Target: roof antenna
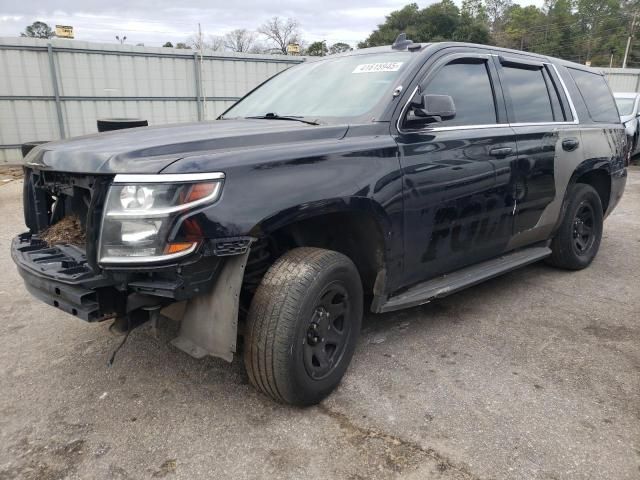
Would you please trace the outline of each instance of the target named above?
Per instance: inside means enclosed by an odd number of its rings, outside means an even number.
[[[406,33],[400,33],[393,44],[392,45],[392,49],[398,50],[402,50],[413,44],[412,40],[407,39]]]

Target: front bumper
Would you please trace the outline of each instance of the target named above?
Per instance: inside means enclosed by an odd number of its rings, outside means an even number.
[[[12,258],[15,263],[28,291],[37,298],[46,303],[87,321],[98,321],[116,314],[118,309],[118,298],[117,291],[110,291],[113,287],[112,281],[105,275],[95,273],[87,263],[85,253],[77,247],[69,245],[50,247],[36,237],[26,233],[13,238],[11,250]]]
[[[42,301],[86,321],[92,322],[126,314],[143,307],[163,306],[173,302],[185,300],[210,291],[223,261],[217,256],[197,254],[179,264],[156,266],[142,269],[138,267],[124,267],[112,270],[104,270],[90,266],[84,249],[71,245],[49,246],[36,235],[24,233],[13,239],[11,249],[12,258],[29,292]]]

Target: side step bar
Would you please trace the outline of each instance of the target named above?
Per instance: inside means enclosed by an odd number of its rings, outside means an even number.
[[[551,250],[547,247],[532,247],[516,251],[454,272],[419,284],[400,294],[390,297],[377,309],[376,313],[388,312],[420,305],[427,303],[434,299],[441,298],[518,268],[541,260],[552,254]]]

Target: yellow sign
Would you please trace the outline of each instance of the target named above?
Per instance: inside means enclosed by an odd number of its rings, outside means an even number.
[[[299,55],[300,51],[300,45],[298,44],[291,44],[287,45],[287,54],[292,55]]]
[[[72,26],[68,26],[56,25],[55,30],[56,36],[60,38],[68,38],[73,39],[74,37],[73,28]]]

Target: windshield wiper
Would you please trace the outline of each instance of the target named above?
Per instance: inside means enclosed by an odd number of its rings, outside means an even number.
[[[300,116],[281,116],[275,113],[270,112],[264,115],[244,117],[250,119],[260,119],[277,120],[281,120],[298,121],[306,124],[315,125],[319,125],[319,123],[315,121],[307,120]]]

